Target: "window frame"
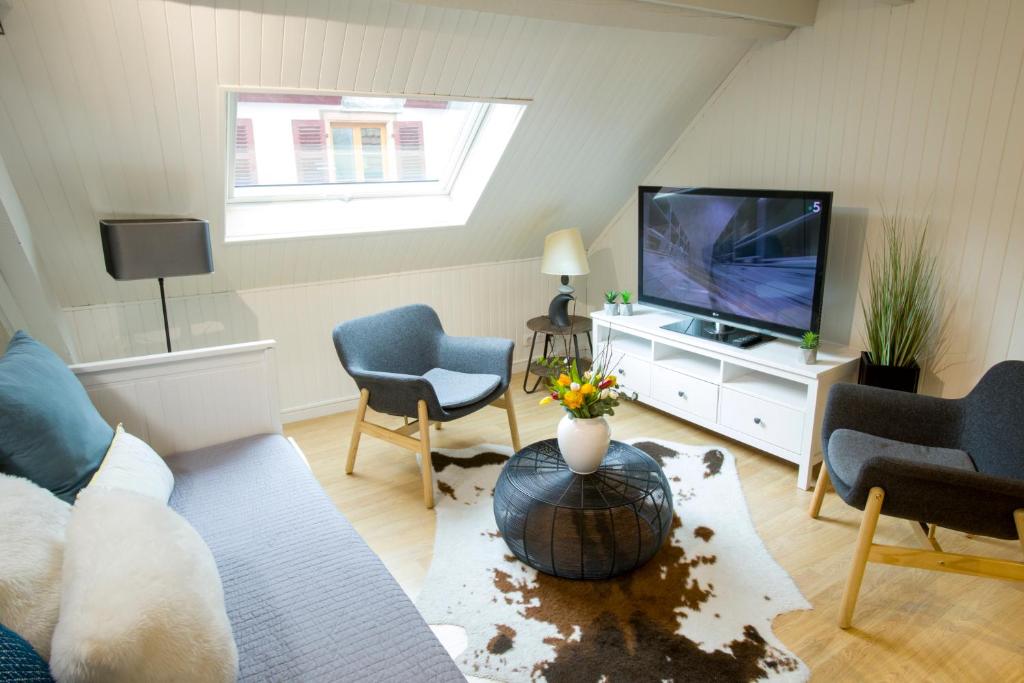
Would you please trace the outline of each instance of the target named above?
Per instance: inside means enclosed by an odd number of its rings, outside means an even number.
[[[234,186],[235,146],[231,145],[226,156],[226,205],[238,204],[336,200],[345,202],[369,198],[412,198],[450,195],[493,105],[497,100],[419,95],[414,96],[394,94],[315,91],[275,88],[260,88],[232,87],[223,89],[227,96],[226,119],[225,123],[230,134],[235,136],[238,96],[244,94],[289,95],[320,95],[387,99],[392,98],[411,99],[419,103],[435,101],[445,105],[449,102],[458,101],[481,105],[470,123],[461,130],[450,172],[445,179],[367,181],[346,183],[300,184],[281,186],[282,192],[276,193],[267,191],[272,185]],[[389,144],[384,146],[391,154],[391,163],[397,163],[394,150],[390,150],[396,117],[393,112],[364,111],[331,112],[320,115],[327,135],[328,177],[334,177],[333,146],[330,139],[332,122],[349,120],[372,124],[379,118],[388,121],[387,127]],[[504,103],[524,105],[523,101],[500,101]]]
[[[220,86],[221,105],[217,111],[224,187],[219,214],[224,229],[224,243],[231,246],[312,238],[336,238],[427,229],[465,227],[506,155],[532,100],[522,98],[438,96],[250,86]],[[373,97],[413,98],[419,108],[445,109],[450,102],[469,102],[483,105],[473,127],[463,126],[464,143],[453,163],[453,172],[445,187],[437,188],[438,182],[411,180],[361,184],[359,194],[323,194],[322,185],[288,186],[292,193],[251,197],[232,197],[235,145],[228,145],[224,136],[234,136],[238,98],[240,94],[263,95],[291,95],[310,98]],[[439,101],[437,107],[422,107],[427,100]],[[295,193],[297,189],[311,190],[303,194]]]

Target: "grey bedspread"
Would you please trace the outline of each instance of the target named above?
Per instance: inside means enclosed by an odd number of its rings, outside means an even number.
[[[279,435],[260,435],[167,458],[176,480],[170,505],[187,519],[206,541],[216,560],[224,587],[226,606],[240,653],[240,681],[460,681],[465,680],[413,605],[379,559],[333,505],[287,440]]]

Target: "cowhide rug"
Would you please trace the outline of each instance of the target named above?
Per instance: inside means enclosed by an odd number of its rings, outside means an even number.
[[[811,608],[788,575],[773,559],[757,535],[748,512],[732,455],[720,448],[687,446],[658,440],[637,440],[632,443],[655,458],[663,467],[673,487],[675,515],[671,538],[650,562],[629,574],[606,581],[574,581],[545,575],[517,561],[499,535],[492,513],[492,494],[500,469],[511,453],[507,447],[489,446],[433,453],[433,465],[439,493],[434,557],[417,604],[428,623],[435,626],[451,651],[453,626],[465,629],[464,648],[452,655],[467,676],[506,681],[698,681],[807,680],[810,670],[771,633],[771,620],[782,612]]]

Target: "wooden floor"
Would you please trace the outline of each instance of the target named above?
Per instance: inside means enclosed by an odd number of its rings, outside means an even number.
[[[723,445],[736,456],[742,483],[757,529],[775,558],[787,569],[815,609],[779,616],[774,631],[812,670],[816,681],[898,680],[903,681],[1024,681],[1024,582],[990,580],[869,564],[852,629],[842,632],[836,625],[837,610],[861,513],[848,507],[832,493],[826,496],[821,518],[814,522],[806,513],[811,494],[796,488],[795,466],[642,406],[626,405],[611,419],[614,438],[654,437],[686,443]],[[410,594],[418,592],[432,557],[435,514],[423,507],[419,474],[414,455],[364,435],[354,476],[344,476],[344,461],[354,412],[287,425],[285,430],[303,448],[320,483]],[[504,410],[486,409],[431,433],[436,448],[459,448],[484,443],[510,444]],[[523,444],[553,436],[560,413],[556,407],[536,405],[540,394],[523,395],[520,376],[515,396]],[[966,537],[963,533],[939,530],[938,538],[946,550],[1020,559],[1019,543]],[[908,522],[882,517],[876,537],[880,543],[918,544]],[[402,420],[374,415],[370,418],[396,427]]]

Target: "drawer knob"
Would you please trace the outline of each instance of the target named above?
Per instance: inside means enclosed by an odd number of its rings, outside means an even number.
[[[761,425],[763,422],[761,418],[759,417],[755,417],[753,420],[755,424]]]
[[[677,393],[678,397],[685,399],[687,398],[686,392],[679,390]]]
[[[625,375],[626,373],[624,369],[619,367],[618,372],[621,375]]]

